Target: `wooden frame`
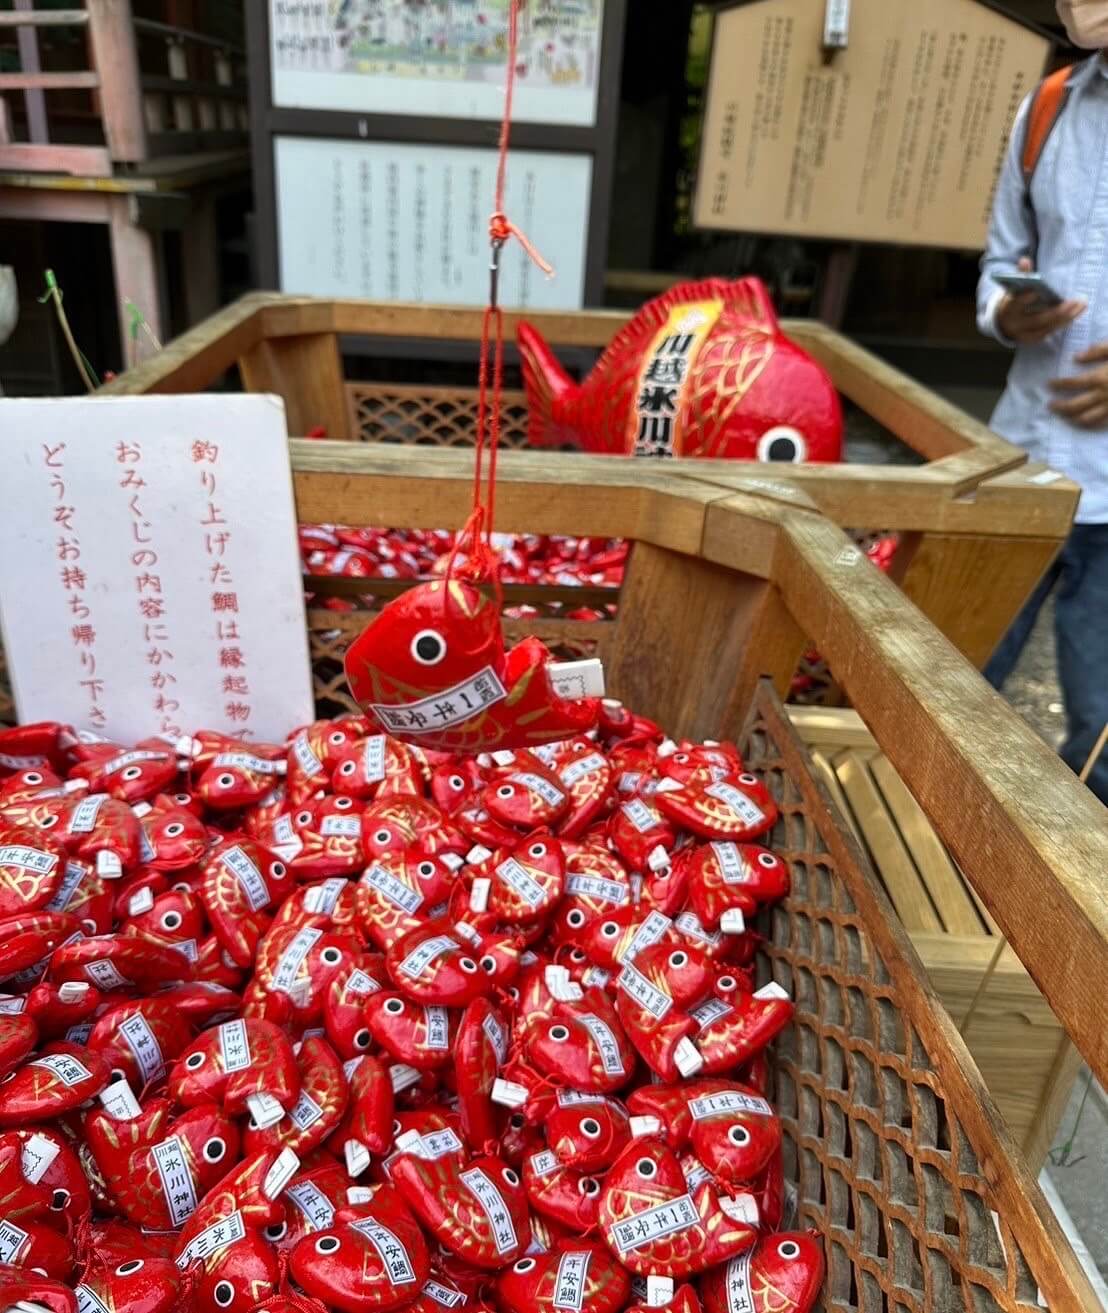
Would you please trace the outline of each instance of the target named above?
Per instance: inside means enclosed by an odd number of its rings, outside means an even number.
[[[769,473],[780,497],[808,497],[836,523],[854,530],[895,530],[903,536],[895,572],[905,592],[975,665],[982,666],[1055,555],[1076,510],[1077,488],[939,397],[821,323],[787,320],[785,329],[826,367],[841,393],[916,452],[926,462],[919,466],[791,465],[722,461],[694,461],[696,476],[736,490]],[[237,368],[246,389],[277,392],[285,399],[290,434],[298,435],[321,423],[332,437],[356,436],[352,385],[345,382],[340,336],[349,335],[371,351],[376,343],[393,355],[402,339],[415,359],[442,348],[472,349],[480,334],[481,310],[303,298],[261,293],[245,297],[172,343],[154,359],[122,375],[103,390],[111,394],[199,391],[212,386],[228,370]],[[524,317],[559,347],[590,351],[601,349],[630,317],[624,312],[505,314],[508,335]],[[411,464],[411,455],[398,449],[392,458],[398,471]],[[471,405],[472,390],[454,388],[454,395]]]
[[[492,121],[286,108],[273,106],[268,0],[246,5],[251,122],[257,221],[256,243],[259,278],[264,287],[279,287],[279,258],[274,138],[281,135],[495,147],[499,125]],[[593,127],[547,125],[519,122],[512,126],[512,144],[516,149],[578,152],[592,156],[592,171],[584,288],[586,304],[603,302],[614,169],[615,141],[627,0],[605,0],[597,91],[596,121]]]
[[[875,877],[812,770],[768,683],[783,687],[806,635],[826,650],[862,716],[1099,1076],[1108,1078],[1108,1047],[1099,1004],[1108,983],[1108,914],[1098,889],[1108,858],[1105,810],[902,595],[798,489],[757,476],[730,489],[666,464],[507,452],[501,460],[497,527],[507,531],[617,534],[634,540],[628,583],[608,651],[609,690],[677,734],[741,737],[751,765],[764,773],[783,810],[774,841],[793,866],[793,894],[775,917],[766,956],[774,977],[788,984],[797,1002],[797,1024],[778,1052],[776,1081],[786,1129],[788,1172],[798,1184],[801,1223],[821,1230],[829,1261],[828,1306],[939,1311],[1034,1308],[1036,1286],[1052,1310],[1096,1309],[1095,1297]],[[469,462],[458,452],[424,451],[417,476],[394,448],[295,440],[290,444],[300,519],[415,526],[459,519],[470,504]],[[334,613],[323,612],[317,623],[335,633]]]

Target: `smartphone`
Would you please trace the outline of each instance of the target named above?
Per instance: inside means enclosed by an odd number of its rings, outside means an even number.
[[[1040,273],[999,273],[994,275],[995,281],[1013,295],[1034,294],[1036,307],[1049,308],[1062,304],[1064,298],[1047,283]]]

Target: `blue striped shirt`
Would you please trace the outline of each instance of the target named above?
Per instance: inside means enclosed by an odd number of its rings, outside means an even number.
[[[1096,430],[1081,429],[1049,411],[1051,378],[1080,375],[1091,367],[1077,364],[1074,357],[1094,345],[1108,342],[1108,65],[1096,54],[1076,69],[1069,99],[1047,142],[1032,180],[1029,205],[1020,163],[1029,101],[1021,105],[998,185],[978,290],[978,323],[981,331],[1003,341],[994,319],[1003,292],[992,276],[999,272],[1016,272],[1019,259],[1025,255],[1063,297],[1086,300],[1088,308],[1077,320],[1039,344],[1017,347],[1005,390],[990,423],[1002,436],[1081,485],[1083,490],[1076,519],[1085,523],[1108,523],[1108,425]]]

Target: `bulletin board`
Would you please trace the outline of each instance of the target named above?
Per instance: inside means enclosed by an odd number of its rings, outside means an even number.
[[[257,225],[256,251],[262,285],[292,293],[455,304],[483,304],[488,292],[488,217],[492,204],[495,149],[503,103],[508,0],[468,0],[463,4],[413,6],[405,0],[368,0],[339,6],[328,0],[271,0],[247,8]],[[557,270],[551,281],[506,250],[500,297],[507,308],[576,309],[603,299],[626,0],[546,0],[523,9],[508,180],[507,211]]]
[[[1018,105],[1042,77],[1051,48],[1049,37],[977,0],[852,0],[848,47],[825,58],[822,46],[824,11],[822,0],[758,0],[722,11],[716,18],[700,162],[694,201],[694,224],[701,229],[785,233],[799,236],[977,250],[984,245],[992,198]]]

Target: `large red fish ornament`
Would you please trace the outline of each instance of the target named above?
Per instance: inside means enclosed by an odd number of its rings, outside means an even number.
[[[597,724],[600,704],[597,698],[568,699],[556,691],[549,674],[550,653],[537,638],[527,637],[506,653],[498,605],[471,584],[455,578],[423,583],[389,602],[347,651],[345,669],[352,692],[365,711],[389,734],[434,750],[455,753],[529,747],[582,734]]]
[[[529,410],[529,439],[533,446],[573,445],[604,454],[675,457],[714,457],[789,462],[841,460],[843,420],[837,391],[822,367],[781,331],[766,287],[755,277],[734,281],[712,279],[679,285],[644,306],[611,342],[584,383],[573,383],[537,330],[523,322],[517,332]]]

